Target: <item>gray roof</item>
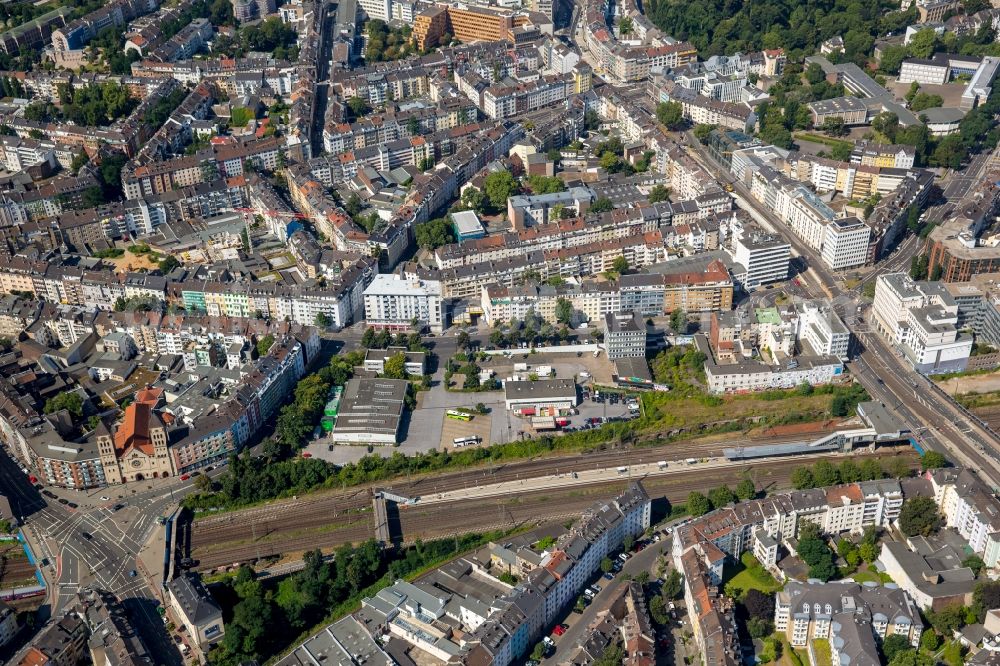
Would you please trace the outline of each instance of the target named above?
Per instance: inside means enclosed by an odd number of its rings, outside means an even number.
[[[576,385],[573,379],[560,378],[554,379],[531,381],[507,381],[504,385],[506,400],[551,399],[576,399]]]
[[[195,574],[188,573],[169,582],[167,586],[191,623],[197,626],[217,617],[221,620],[221,609],[215,601],[199,576]]]
[[[967,114],[963,109],[952,107],[936,107],[926,109],[919,112],[920,116],[925,117],[928,123],[951,123],[960,121]]]

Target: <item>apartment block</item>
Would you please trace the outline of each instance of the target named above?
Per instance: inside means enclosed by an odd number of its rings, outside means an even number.
[[[376,276],[364,291],[365,320],[369,326],[397,330],[406,330],[411,328],[415,321],[417,325],[430,327],[432,331],[439,332],[443,329],[445,318],[441,284],[435,281],[405,278],[399,274],[381,274]]]

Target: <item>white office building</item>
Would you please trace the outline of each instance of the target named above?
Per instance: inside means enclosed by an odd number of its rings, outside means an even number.
[[[444,325],[441,282],[437,281],[406,278],[398,274],[378,274],[364,292],[365,319],[370,327],[403,330],[410,328],[414,320],[423,326],[428,326],[432,331],[440,332]]]
[[[796,339],[805,340],[817,355],[838,357],[842,360],[847,360],[851,335],[849,330],[836,312],[830,306],[819,301],[804,301],[797,306],[798,311]]]
[[[826,224],[821,256],[825,263],[833,270],[839,270],[863,265],[866,263],[871,235],[871,229],[866,223],[854,217],[836,219]]]
[[[784,280],[788,278],[791,254],[790,245],[778,236],[754,229],[745,231],[734,237],[731,252],[734,261],[746,269],[746,275],[743,281],[744,289],[751,290],[768,283]]]
[[[951,294],[938,282],[914,281],[901,272],[879,276],[876,283],[876,291],[872,309],[872,323],[881,335],[901,351],[917,372],[928,373],[956,372],[965,370],[973,342],[972,336],[960,333],[957,327],[958,306]]]

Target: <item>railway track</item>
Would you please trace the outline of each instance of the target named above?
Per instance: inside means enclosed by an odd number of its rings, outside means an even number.
[[[676,442],[655,447],[615,449],[571,456],[551,455],[532,459],[485,466],[442,474],[427,474],[408,481],[398,479],[390,483],[378,483],[355,487],[346,491],[328,491],[310,494],[300,499],[284,500],[257,507],[195,519],[192,537],[194,544],[202,542],[204,536],[215,537],[216,530],[233,528],[248,521],[281,520],[289,514],[314,514],[316,525],[355,509],[361,510],[369,506],[371,486],[391,488],[399,494],[410,496],[461,489],[477,483],[497,483],[546,475],[555,469],[570,472],[657,461],[661,459],[680,460],[690,457],[715,457],[721,455],[723,448],[792,442],[818,437],[830,431],[825,429],[788,436],[748,438],[736,441],[718,442],[690,441]]]
[[[489,484],[548,475],[555,470],[566,472],[580,471],[668,459],[675,460],[691,457],[718,457],[727,446],[768,444],[796,441],[825,434],[828,430],[818,429],[811,433],[798,433],[794,436],[750,438],[733,442],[677,442],[657,447],[618,449],[574,456],[547,456],[529,460],[482,467],[444,474],[420,476],[411,481],[397,481],[390,486],[397,493],[410,496],[458,490],[478,483]],[[349,490],[314,493],[300,499],[285,500],[249,509],[196,519],[191,528],[191,552],[201,550],[205,545],[250,538],[257,542],[263,537],[255,532],[268,535],[291,520],[298,530],[320,530],[334,523],[350,520],[353,515],[370,511],[370,486],[360,486]]]
[[[366,497],[365,507],[338,511],[330,507],[319,509],[320,500],[310,501],[305,509],[258,522],[236,513],[214,518],[212,524],[201,527],[199,520],[195,524],[192,557],[199,561],[199,569],[208,570],[243,562],[319,548],[328,552],[345,543],[357,543],[374,536],[373,513]],[[513,527],[578,516],[583,509],[618,492],[629,481],[616,480],[576,487],[533,491],[507,497],[399,507],[399,526],[405,542],[445,537],[463,533]],[[647,477],[642,481],[652,498],[665,498],[674,503],[684,502],[691,491],[705,491],[723,484],[733,484],[741,471],[746,470],[763,490],[774,490],[788,487],[795,464],[775,464],[774,460],[745,464],[739,471],[733,467],[697,470],[671,475]],[[912,449],[902,447],[873,454],[880,459],[902,454],[915,463],[916,457]],[[822,455],[803,460],[803,464],[825,459],[839,462],[844,456]]]
[[[991,405],[993,406],[980,407],[971,409],[970,411],[989,425],[989,427],[995,431],[1000,431],[1000,405]]]

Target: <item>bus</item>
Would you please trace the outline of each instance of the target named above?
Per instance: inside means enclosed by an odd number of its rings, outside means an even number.
[[[447,417],[452,419],[464,421],[471,421],[473,417],[471,414],[464,412],[456,410],[449,409],[446,413]]]
[[[472,436],[468,437],[464,437],[456,438],[453,441],[453,448],[461,448],[466,446],[478,444],[480,442],[480,438],[477,436]]]

